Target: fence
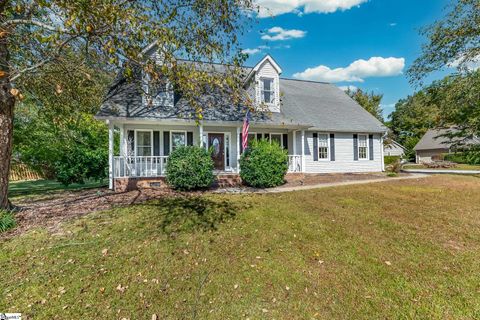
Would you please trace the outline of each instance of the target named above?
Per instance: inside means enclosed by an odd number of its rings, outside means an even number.
[[[15,162],[11,164],[10,177],[10,181],[34,180],[44,179],[43,178],[42,174],[38,173],[38,172],[33,170],[24,164],[22,163]]]

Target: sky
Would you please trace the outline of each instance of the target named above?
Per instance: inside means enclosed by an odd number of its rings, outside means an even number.
[[[267,54],[271,55],[283,70],[281,77],[288,78],[330,82],[342,88],[351,87],[383,94],[382,106],[386,117],[392,112],[397,101],[413,93],[416,88],[410,85],[405,73],[414,60],[420,55],[422,45],[427,41],[420,33],[420,29],[444,17],[449,9],[450,0],[256,0],[261,9],[258,18],[241,41],[245,52],[250,55],[245,65],[253,66]],[[442,72],[429,76],[426,82],[441,78],[446,72]]]

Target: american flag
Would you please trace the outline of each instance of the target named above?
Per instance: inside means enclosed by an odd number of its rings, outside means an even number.
[[[244,120],[242,131],[242,149],[245,150],[247,149],[248,145],[248,141],[249,123],[250,112],[248,109]]]

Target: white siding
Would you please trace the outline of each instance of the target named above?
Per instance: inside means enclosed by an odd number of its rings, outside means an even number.
[[[305,134],[305,153],[306,173],[344,173],[367,172],[378,172],[382,171],[381,151],[382,146],[380,134],[374,134],[373,144],[374,156],[374,160],[354,160],[353,145],[353,133],[337,133],[331,132],[335,134],[335,161],[327,161],[323,160],[317,161],[313,161],[313,132],[307,131]],[[297,154],[301,153],[299,146],[301,145],[301,134],[297,133]]]
[[[275,105],[269,107],[270,112],[280,112],[280,106],[279,79],[279,75],[274,66],[267,59],[260,67],[255,75],[256,91],[256,100],[259,104],[261,100],[261,78],[263,77],[270,78],[274,79],[275,101]]]

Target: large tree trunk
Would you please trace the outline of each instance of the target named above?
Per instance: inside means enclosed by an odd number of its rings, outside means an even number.
[[[10,167],[12,151],[13,129],[13,116],[15,100],[10,91],[11,89],[11,84],[9,78],[9,69],[8,65],[9,57],[7,34],[0,35],[0,117],[0,209],[10,209],[10,203],[8,199],[8,190]],[[2,13],[3,9],[0,4],[0,14]]]

